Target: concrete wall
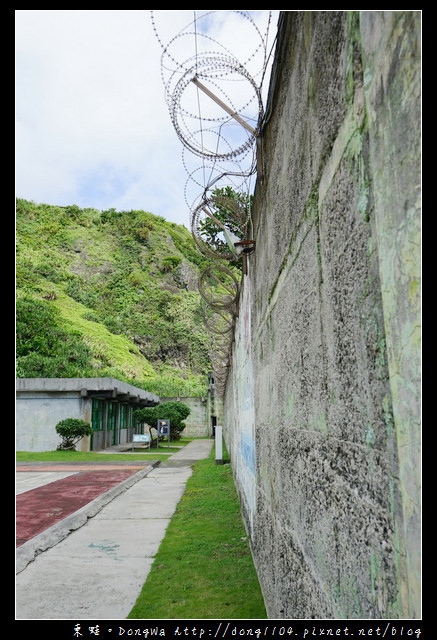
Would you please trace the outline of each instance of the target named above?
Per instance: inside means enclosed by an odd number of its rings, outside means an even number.
[[[211,435],[211,431],[209,423],[210,421],[207,398],[195,397],[180,398],[176,397],[162,397],[160,402],[179,401],[188,406],[191,411],[190,415],[184,420],[186,427],[181,436],[194,437],[202,437]]]
[[[224,399],[224,432],[269,618],[383,618],[420,617],[420,353],[419,345],[420,239],[419,191],[420,177],[420,11],[288,11],[280,23],[275,72],[270,86],[268,120],[259,144],[259,166],[253,215],[253,234],[257,244],[243,281],[230,373]]]
[[[55,430],[57,422],[67,418],[77,418],[91,423],[91,399],[80,397],[80,393],[67,392],[64,397],[59,397],[59,394],[52,394],[44,392],[27,392],[24,397],[18,397],[16,405],[16,450],[37,452],[50,451],[56,450],[62,439]],[[76,450],[89,451],[89,437],[84,437],[76,445]]]

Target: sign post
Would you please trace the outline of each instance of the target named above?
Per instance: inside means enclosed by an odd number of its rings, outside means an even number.
[[[223,451],[222,430],[222,425],[216,425],[215,430],[215,464],[223,464]]]

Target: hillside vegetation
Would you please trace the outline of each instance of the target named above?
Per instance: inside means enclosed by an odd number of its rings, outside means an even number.
[[[17,256],[16,261],[17,306],[17,377],[89,377],[112,376],[144,388],[162,396],[178,396],[205,395],[206,375],[209,370],[208,337],[203,321],[197,284],[199,274],[204,265],[204,259],[195,247],[191,234],[186,228],[144,211],[126,211],[81,209],[76,205],[61,207],[16,199]]]

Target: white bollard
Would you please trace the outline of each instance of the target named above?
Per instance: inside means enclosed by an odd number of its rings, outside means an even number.
[[[215,430],[215,464],[223,464],[223,451],[222,430],[222,426],[216,425]]]

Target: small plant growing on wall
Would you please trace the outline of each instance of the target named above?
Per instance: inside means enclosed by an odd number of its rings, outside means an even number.
[[[74,450],[77,443],[83,437],[91,434],[91,426],[89,422],[80,419],[72,418],[68,418],[58,422],[55,428],[57,433],[61,436],[62,440],[60,444],[57,448],[57,450]]]

